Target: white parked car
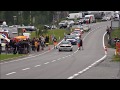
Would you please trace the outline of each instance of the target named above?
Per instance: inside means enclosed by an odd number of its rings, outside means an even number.
[[[53,26],[52,24],[51,29],[57,29],[57,28],[54,24]]]
[[[102,19],[102,21],[107,21],[111,19],[110,17],[104,16]]]
[[[63,41],[59,44],[58,49],[60,51],[73,51],[73,47],[70,41],[65,40]]]
[[[68,24],[68,21],[66,20],[64,20],[60,22],[59,25],[60,28],[66,28]]]
[[[83,30],[86,32],[90,30],[92,28],[88,25],[86,24],[84,25],[83,26]]]
[[[74,25],[75,22],[72,20],[68,20],[67,23],[68,21],[68,25]]]

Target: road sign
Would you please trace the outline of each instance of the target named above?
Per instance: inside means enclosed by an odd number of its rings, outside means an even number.
[[[114,28],[119,28],[120,26],[120,21],[111,21],[111,27]]]

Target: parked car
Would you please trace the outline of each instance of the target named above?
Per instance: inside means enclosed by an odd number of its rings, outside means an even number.
[[[107,21],[111,19],[110,17],[104,16],[102,19],[102,21]]]
[[[60,22],[59,25],[60,28],[67,28],[68,22],[67,20],[64,20]]]
[[[75,22],[72,20],[68,20],[68,25],[73,26]]]
[[[81,18],[79,21],[80,24],[83,24],[84,22],[84,18]]]
[[[63,41],[62,41],[58,47],[58,50],[61,51],[73,51],[73,47],[70,41],[65,40]]]
[[[52,25],[51,28],[52,29],[57,29],[56,25]]]
[[[44,25],[44,29],[50,29],[52,28],[48,25]]]

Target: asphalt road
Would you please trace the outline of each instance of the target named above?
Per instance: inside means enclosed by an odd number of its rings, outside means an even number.
[[[81,71],[81,73],[85,73],[84,70],[85,69],[92,64],[104,56],[105,54],[103,46],[103,36],[106,31],[107,26],[111,25],[110,24],[110,22],[101,22],[99,23],[95,23],[90,25],[91,27],[91,31],[89,32],[84,33],[82,37],[83,39],[84,50],[77,50],[77,46],[75,45],[74,44],[73,52],[58,52],[57,48],[55,51],[54,49],[46,52],[45,53],[35,54],[31,56],[15,60],[14,59],[11,63],[10,61],[6,62],[0,63],[0,78],[3,79],[67,79],[73,77],[71,78],[76,78],[77,75],[78,77],[81,75],[77,74],[77,73]],[[85,71],[88,72],[89,70]]]

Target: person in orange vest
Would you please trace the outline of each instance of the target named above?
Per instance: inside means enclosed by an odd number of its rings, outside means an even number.
[[[35,50],[37,50],[38,46],[38,42],[36,38],[35,43]]]
[[[57,49],[57,46],[56,48],[57,44],[57,38],[55,36],[53,39],[54,49]]]

